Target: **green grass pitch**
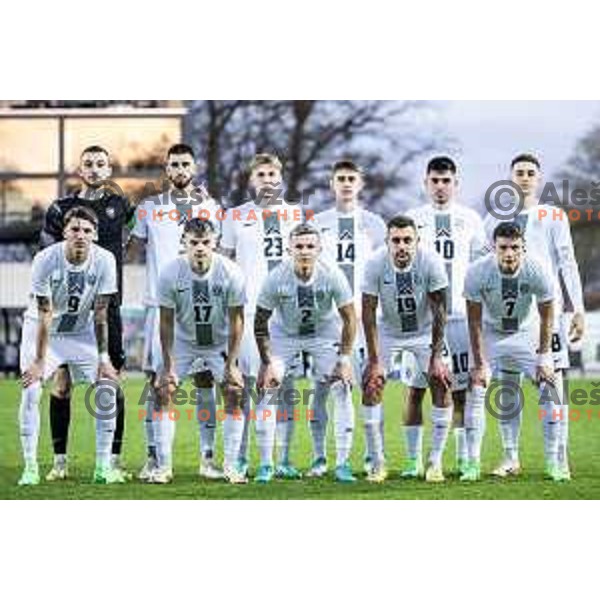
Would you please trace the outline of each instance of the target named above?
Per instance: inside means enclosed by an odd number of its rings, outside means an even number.
[[[386,449],[390,479],[382,485],[367,484],[362,476],[355,484],[337,484],[331,476],[319,481],[277,482],[264,486],[251,483],[245,486],[234,486],[223,483],[201,481],[198,477],[198,425],[183,413],[177,427],[174,461],[175,482],[166,486],[142,484],[134,481],[124,485],[98,486],[90,482],[94,464],[94,422],[83,405],[83,389],[79,388],[73,400],[70,446],[70,481],[50,484],[45,482],[34,488],[19,488],[16,484],[22,468],[17,422],[20,391],[16,381],[0,381],[0,499],[339,499],[557,499],[600,498],[599,460],[600,456],[600,407],[580,406],[580,420],[571,422],[571,461],[574,478],[572,482],[557,484],[543,481],[543,449],[542,426],[538,419],[535,389],[528,385],[521,447],[524,472],[520,478],[509,481],[498,481],[487,476],[478,484],[462,484],[451,474],[454,466],[454,438],[450,436],[445,458],[445,468],[449,476],[445,484],[402,481],[398,475],[404,453],[404,441],[401,424],[404,391],[398,383],[391,383],[385,391]],[[128,404],[124,460],[129,469],[136,474],[144,461],[143,423],[139,420],[138,403],[144,380],[131,378],[124,385]],[[297,425],[292,455],[297,466],[306,471],[311,461],[311,444],[308,423],[302,419]],[[498,424],[488,416],[487,433],[484,441],[483,468],[487,474],[501,458]],[[49,431],[47,392],[42,399],[42,429],[39,451],[42,476],[48,471],[52,461]],[[352,465],[358,474],[361,470],[364,441],[362,424],[358,410]],[[572,388],[592,389],[592,381],[572,381]],[[329,436],[329,459],[333,462],[334,452],[331,430]],[[425,428],[425,451],[429,446],[429,427]],[[252,444],[252,467],[256,466],[257,454]],[[222,446],[221,428],[219,428],[219,450]]]

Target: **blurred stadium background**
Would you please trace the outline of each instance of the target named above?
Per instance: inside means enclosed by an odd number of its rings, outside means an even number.
[[[72,191],[78,185],[77,168],[81,151],[90,144],[102,144],[112,153],[114,182],[136,202],[148,194],[148,182],[158,189],[162,186],[162,165],[167,148],[180,140],[192,144],[199,155],[201,179],[224,206],[238,204],[244,196],[247,183],[243,166],[255,151],[274,151],[285,160],[287,192],[305,194],[311,209],[318,210],[328,201],[328,170],[335,159],[350,155],[363,165],[368,175],[364,201],[371,209],[389,216],[423,201],[420,181],[426,160],[434,153],[449,153],[461,163],[465,181],[470,180],[468,131],[453,123],[449,115],[472,115],[478,103],[354,101],[0,101],[0,377],[16,377],[22,312],[28,301],[31,259],[37,250],[45,210],[53,200]],[[573,349],[574,364],[581,372],[600,372],[600,228],[597,216],[598,206],[593,219],[571,223],[584,286],[589,328],[584,345]],[[589,106],[590,118],[566,152],[553,162],[546,180],[568,180],[575,187],[588,189],[600,180],[600,130],[593,117],[600,123],[598,106]],[[140,368],[142,339],[144,256],[126,265],[124,319],[129,370]],[[465,186],[469,194],[461,199],[482,213],[485,189],[494,179],[476,182],[479,187]],[[542,103],[521,103],[520,111],[534,116]],[[514,150],[536,150],[536,137],[548,143],[548,139],[533,132],[528,146]],[[547,123],[560,136],[560,124]],[[512,156],[501,157],[503,170]],[[493,140],[486,140],[481,147],[493,145]],[[493,114],[492,102],[484,109]],[[570,111],[578,112],[573,102]]]

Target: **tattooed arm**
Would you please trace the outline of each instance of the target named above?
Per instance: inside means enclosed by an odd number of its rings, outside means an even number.
[[[96,297],[94,305],[94,325],[99,358],[98,375],[98,379],[108,378],[106,379],[116,380],[118,375],[111,362],[108,352],[108,309],[112,295],[106,294],[101,294]]]
[[[257,381],[257,387],[261,389],[274,387],[278,387],[281,382],[280,374],[276,373],[272,360],[272,354],[271,343],[269,333],[269,321],[273,312],[257,305],[257,309],[254,322],[254,334],[261,360],[261,364]]]
[[[451,384],[450,375],[447,367],[442,360],[442,356],[445,341],[444,336],[447,319],[446,300],[446,287],[427,294],[432,314],[432,327],[431,356],[429,368],[429,377],[441,383],[444,387],[448,388]]]
[[[482,321],[482,303],[469,300],[467,300],[467,313],[470,341],[473,357],[474,364],[470,374],[471,386],[488,387],[489,371],[484,355],[483,346]]]
[[[34,362],[22,373],[22,381],[23,387],[27,388],[35,382],[41,380],[43,376],[49,337],[49,333],[53,312],[50,298],[46,296],[36,296],[38,316],[38,325],[36,337],[36,354]]]

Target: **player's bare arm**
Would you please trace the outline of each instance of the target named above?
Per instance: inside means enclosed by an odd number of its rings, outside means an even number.
[[[273,312],[262,307],[257,306],[254,323],[254,333],[261,361],[261,365],[259,371],[257,381],[257,388],[262,389],[276,387],[281,383],[276,375],[274,367],[272,363],[272,352],[269,331],[269,321]]]
[[[554,305],[553,301],[538,304],[538,310],[540,318],[540,337],[539,360],[536,372],[536,377],[538,381],[545,381],[551,383],[554,381],[554,367],[551,348],[554,314]]]
[[[158,402],[163,406],[168,405],[170,393],[177,387],[177,377],[175,371],[175,364],[173,352],[174,336],[175,310],[167,307],[160,306],[159,329],[159,333],[161,345],[164,371],[161,374],[157,382],[158,395],[157,393]]]
[[[442,357],[444,346],[444,337],[447,318],[447,310],[446,306],[447,302],[446,288],[428,293],[428,299],[430,304],[432,315],[432,328],[431,357],[429,367],[429,376],[433,381],[437,381],[447,389],[451,387],[451,382],[449,370],[447,366],[443,361]]]
[[[105,379],[118,380],[118,374],[112,365],[108,352],[108,309],[112,295],[98,295],[94,304],[94,326],[99,357],[98,374],[98,379]]]
[[[342,328],[340,348],[340,357],[336,365],[332,374],[332,378],[340,380],[351,385],[353,378],[352,360],[351,357],[356,336],[356,313],[353,302],[349,304],[338,308],[342,321]]]
[[[52,307],[50,298],[45,296],[37,296],[38,325],[36,343],[36,357],[34,362],[26,369],[22,375],[22,382],[24,387],[27,388],[35,382],[41,380],[44,370],[44,365],[48,344],[50,327],[52,320]]]
[[[225,378],[227,382],[243,388],[243,377],[237,365],[244,328],[244,307],[242,306],[228,308],[229,326],[228,353],[225,368]]]
[[[377,317],[378,297],[367,294],[362,294],[362,322],[367,346],[368,362],[363,378],[363,389],[365,393],[365,401],[370,402],[380,398],[385,384],[385,369],[381,363],[379,349],[377,325]]]
[[[467,314],[470,340],[474,364],[471,370],[470,377],[471,386],[486,387],[489,383],[489,369],[484,355],[483,346],[482,321],[482,303],[467,300]]]

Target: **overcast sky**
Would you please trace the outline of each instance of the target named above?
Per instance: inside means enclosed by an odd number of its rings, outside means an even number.
[[[456,140],[456,145],[444,149],[459,159],[462,173],[462,196],[465,202],[471,203],[483,197],[488,186],[494,181],[505,178],[511,157],[520,152],[531,151],[541,158],[545,174],[551,176],[569,157],[577,140],[596,123],[600,123],[600,101],[451,101],[437,103],[440,109],[439,117],[445,130]]]

